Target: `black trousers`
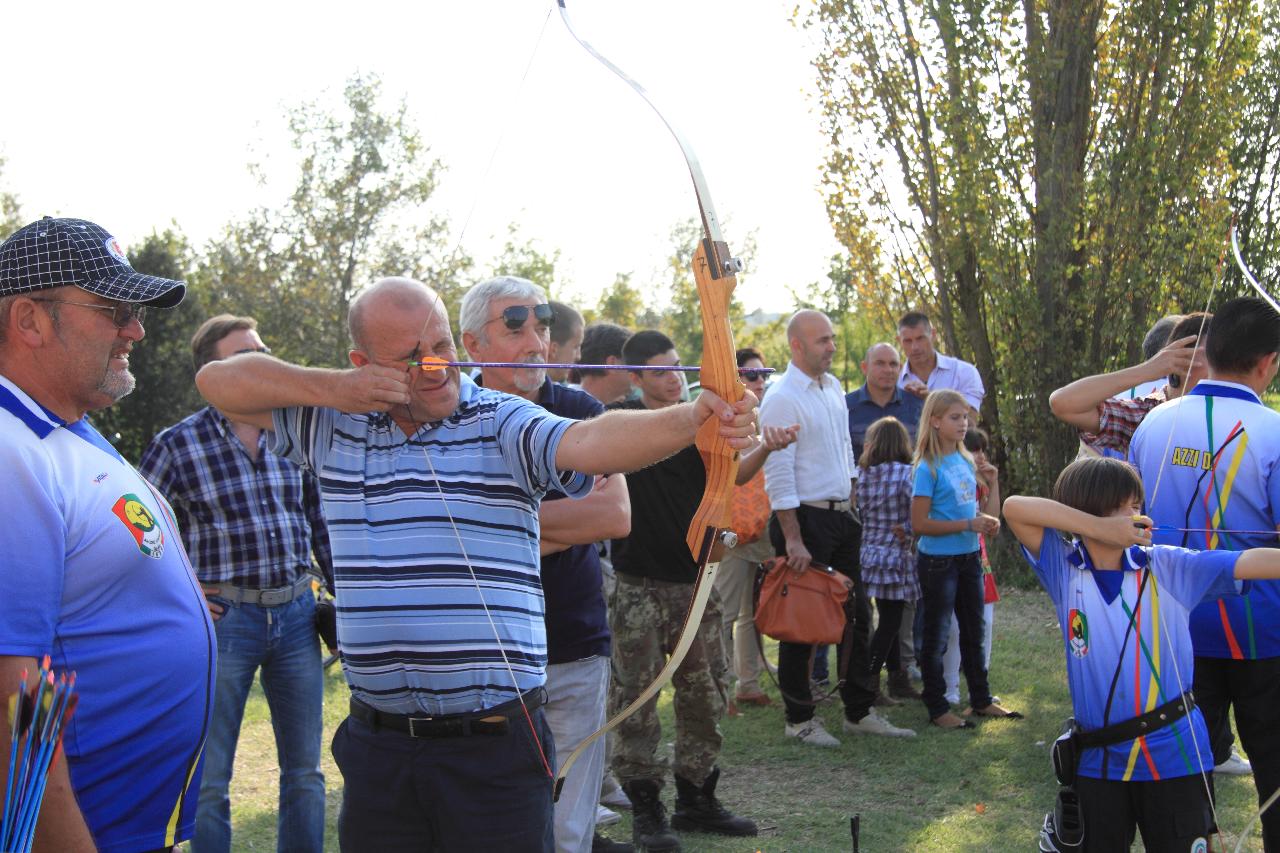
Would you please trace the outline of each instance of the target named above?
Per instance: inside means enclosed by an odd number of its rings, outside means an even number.
[[[879,620],[870,644],[870,656],[869,673],[878,680],[881,669],[888,663],[890,671],[896,671],[900,668],[899,633],[906,602],[899,600],[877,599],[876,604],[879,615]]]
[[[854,581],[854,589],[845,605],[846,615],[852,628],[852,637],[847,660],[841,660],[840,671],[845,679],[841,691],[846,718],[856,722],[867,715],[876,696],[878,680],[872,681],[868,673],[871,612],[859,568],[861,525],[850,512],[814,508],[802,505],[796,511],[802,539],[814,561],[827,565]],[[815,715],[814,706],[793,699],[812,700],[809,678],[812,645],[781,642],[779,646],[778,682],[784,695],[787,722],[794,724],[807,721]],[[770,520],[769,530],[772,544],[779,555],[786,555],[786,542],[776,516]]]
[[[1078,776],[1074,787],[1078,795],[1085,830],[1083,850],[1087,853],[1119,853],[1130,850],[1137,829],[1141,831],[1146,851],[1192,851],[1195,839],[1208,840],[1215,830],[1205,779],[1197,774],[1158,781],[1132,782],[1108,781]]]
[[[1269,658],[1251,661],[1216,658],[1196,657],[1193,686],[1196,702],[1204,716],[1214,750],[1214,761],[1219,764],[1228,757],[1231,743],[1227,707],[1234,706],[1237,729],[1252,766],[1260,806],[1280,785],[1280,658]],[[1280,853],[1280,805],[1275,805],[1263,814],[1261,823],[1265,850],[1269,853]]]
[[[375,730],[361,720],[349,715],[333,735],[332,753],[345,781],[338,821],[340,849],[345,853],[423,853],[427,851],[501,851],[505,853],[550,853],[554,849],[552,782],[543,761],[555,768],[554,739],[540,707],[531,711],[532,730],[523,715],[512,717],[507,734],[417,739],[390,729]]]

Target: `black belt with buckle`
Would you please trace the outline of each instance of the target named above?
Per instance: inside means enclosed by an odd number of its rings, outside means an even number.
[[[375,731],[384,728],[400,732],[416,738],[445,738],[475,736],[503,736],[509,732],[510,718],[517,713],[523,713],[522,707],[532,711],[544,705],[548,697],[545,688],[539,687],[525,693],[522,697],[491,708],[458,714],[433,716],[397,714],[380,711],[354,697],[350,698],[349,711],[351,716],[363,722]]]

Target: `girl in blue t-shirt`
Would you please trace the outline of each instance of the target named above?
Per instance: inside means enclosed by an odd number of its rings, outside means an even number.
[[[961,666],[966,678],[973,713],[977,716],[1015,718],[1022,716],[999,705],[992,700],[982,648],[984,628],[983,610],[984,594],[978,535],[994,536],[1000,528],[999,518],[979,512],[975,463],[963,443],[969,424],[969,405],[963,396],[954,390],[936,390],[926,398],[918,427],[911,515],[911,527],[919,535],[917,567],[923,595],[923,639],[920,663],[924,682],[923,697],[932,724],[945,729],[971,728],[970,722],[953,713],[946,698],[943,659],[953,612],[958,622]]]

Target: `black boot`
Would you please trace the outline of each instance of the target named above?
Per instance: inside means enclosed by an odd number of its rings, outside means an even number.
[[[633,845],[620,842],[616,842],[597,832],[593,835],[592,853],[634,853]]]
[[[723,807],[714,793],[721,771],[714,767],[704,783],[699,787],[676,774],[677,800],[671,823],[678,830],[698,831],[733,836],[756,836],[757,825],[749,819],[736,816]]]
[[[660,798],[660,783],[656,780],[643,779],[626,782],[622,786],[632,803],[633,815],[633,843],[637,849],[656,852],[679,851],[681,847],[678,837],[667,823],[665,808]]]

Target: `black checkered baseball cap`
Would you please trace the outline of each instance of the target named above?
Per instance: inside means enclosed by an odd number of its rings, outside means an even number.
[[[184,298],[186,287],[183,282],[139,273],[132,268],[117,240],[100,226],[81,219],[45,217],[18,230],[0,245],[0,297],[20,294],[67,285],[75,285],[88,292],[117,301],[142,303],[162,308],[173,308]]]

